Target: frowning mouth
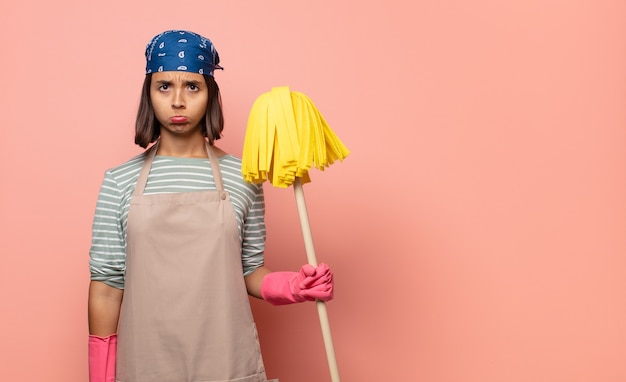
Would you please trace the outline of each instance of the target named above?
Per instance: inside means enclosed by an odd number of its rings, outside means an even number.
[[[175,116],[170,118],[170,122],[174,124],[182,124],[187,122],[188,120],[188,118],[184,116]]]

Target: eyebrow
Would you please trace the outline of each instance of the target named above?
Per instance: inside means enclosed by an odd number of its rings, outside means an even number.
[[[202,83],[201,81],[194,80],[184,81],[184,85],[188,86],[189,85],[193,85],[199,87],[203,84]],[[173,83],[173,81],[165,80],[157,80],[155,84],[160,86],[161,85],[166,85],[171,86]]]
[[[200,81],[194,80],[188,80],[190,81],[185,81],[185,85],[194,85],[198,87],[202,84]]]

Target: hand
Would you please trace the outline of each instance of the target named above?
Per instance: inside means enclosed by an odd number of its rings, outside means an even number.
[[[263,279],[261,287],[261,292],[263,299],[274,305],[282,305],[306,301],[313,301],[318,300],[325,301],[329,301],[333,298],[334,288],[333,272],[327,265],[322,263],[315,267],[309,264],[302,266],[299,272],[273,272],[266,275]]]
[[[291,291],[304,299],[304,300],[311,301],[317,300],[328,301],[332,300],[334,291],[334,282],[332,270],[326,264],[322,263],[316,268],[309,264],[302,266],[298,275],[297,279],[300,283],[291,286]]]

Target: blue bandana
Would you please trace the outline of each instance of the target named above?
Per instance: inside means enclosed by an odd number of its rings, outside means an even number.
[[[170,71],[181,71],[205,74],[212,76],[215,69],[223,69],[219,64],[219,56],[214,46],[210,40],[202,36],[192,32],[179,30],[166,31],[154,37],[147,46],[145,52],[146,60],[146,75],[153,72]]]

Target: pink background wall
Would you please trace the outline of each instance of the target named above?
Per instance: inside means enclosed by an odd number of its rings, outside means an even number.
[[[336,273],[336,299],[327,306],[343,381],[513,381],[626,381],[626,324],[626,3],[617,0],[403,1],[187,1],[184,8],[162,0],[89,2],[76,0],[42,1],[24,0],[0,4],[0,193],[1,255],[0,374],[5,381],[86,381],[86,301],[91,220],[103,171],[140,152],[132,142],[132,129],[144,68],[143,47],[153,35],[165,29],[186,28],[207,35],[216,43],[226,69],[218,74],[228,121],[221,147],[239,156],[249,108],[259,94],[281,84],[309,95],[353,154],[324,173],[312,172],[313,182],[305,190],[319,259],[332,265]],[[254,301],[268,373],[284,382],[318,382],[329,378],[314,304],[276,308]],[[267,187],[268,265],[275,269],[295,269],[306,260],[292,191]]]

